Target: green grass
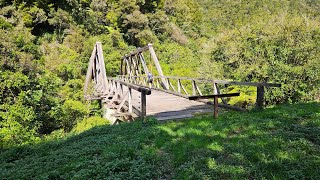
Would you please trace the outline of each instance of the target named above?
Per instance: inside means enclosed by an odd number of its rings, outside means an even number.
[[[286,179],[290,178],[297,179],[320,179],[320,103],[307,103],[303,104],[285,105],[269,108],[261,112],[240,113],[236,112],[223,113],[216,121],[209,116],[196,117],[188,120],[161,124],[154,121],[143,124],[141,122],[125,123],[115,126],[100,126],[59,141],[46,142],[36,145],[13,148],[0,153],[0,179],[120,179],[154,179],[158,178],[173,179],[254,179]]]

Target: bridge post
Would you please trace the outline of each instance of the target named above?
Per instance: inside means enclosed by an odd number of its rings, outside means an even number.
[[[215,119],[218,118],[218,107],[219,109],[218,104],[218,96],[215,96],[214,99],[214,117]]]
[[[143,121],[144,122],[145,122],[146,112],[146,93],[143,89],[141,92],[141,112],[140,116]]]
[[[257,86],[257,92],[256,107],[258,109],[263,109],[264,107],[264,93],[265,91],[264,86]]]

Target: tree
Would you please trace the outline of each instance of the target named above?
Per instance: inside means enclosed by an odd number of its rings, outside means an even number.
[[[51,12],[51,17],[52,18],[48,19],[49,24],[54,26],[56,29],[56,31],[58,38],[57,38],[60,43],[62,43],[63,39],[68,32],[68,28],[69,29],[72,22],[72,17],[65,11],[59,8],[57,11],[55,11]]]

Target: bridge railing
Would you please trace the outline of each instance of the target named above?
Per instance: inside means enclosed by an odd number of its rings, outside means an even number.
[[[122,81],[131,83],[141,85],[146,87],[151,86],[151,88],[163,91],[172,94],[186,98],[197,95],[201,96],[209,94],[221,94],[218,84],[225,84],[245,86],[252,86],[257,87],[256,108],[263,108],[264,104],[264,95],[266,87],[281,87],[281,84],[272,83],[256,82],[243,82],[220,80],[215,80],[200,78],[195,78],[172,76],[154,76],[152,83],[148,82],[148,76],[136,76],[120,75],[116,77]],[[227,104],[225,99],[221,98],[221,99],[226,108]],[[165,84],[162,84],[164,78],[165,80]]]
[[[107,77],[107,90],[108,94],[107,95],[102,97],[104,101],[104,102],[107,106],[107,108],[111,108],[116,109],[116,114],[111,114],[116,117],[123,116],[129,116],[133,114],[134,113],[144,120],[146,116],[146,96],[151,94],[151,92],[150,88],[143,87],[138,85],[123,81],[117,78],[113,78],[109,77],[108,79]],[[140,92],[140,107],[134,107],[133,102],[133,90]],[[127,108],[126,113],[123,112],[125,107]]]

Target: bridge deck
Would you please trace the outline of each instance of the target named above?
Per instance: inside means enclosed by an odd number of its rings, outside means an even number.
[[[204,103],[196,101],[192,101],[187,99],[160,91],[152,90],[152,94],[147,96],[147,116],[154,116],[157,120],[161,120],[178,119],[192,117],[195,113],[213,112],[213,106],[208,105]],[[133,91],[133,104],[135,107],[139,107],[140,99],[140,93],[136,91]]]

